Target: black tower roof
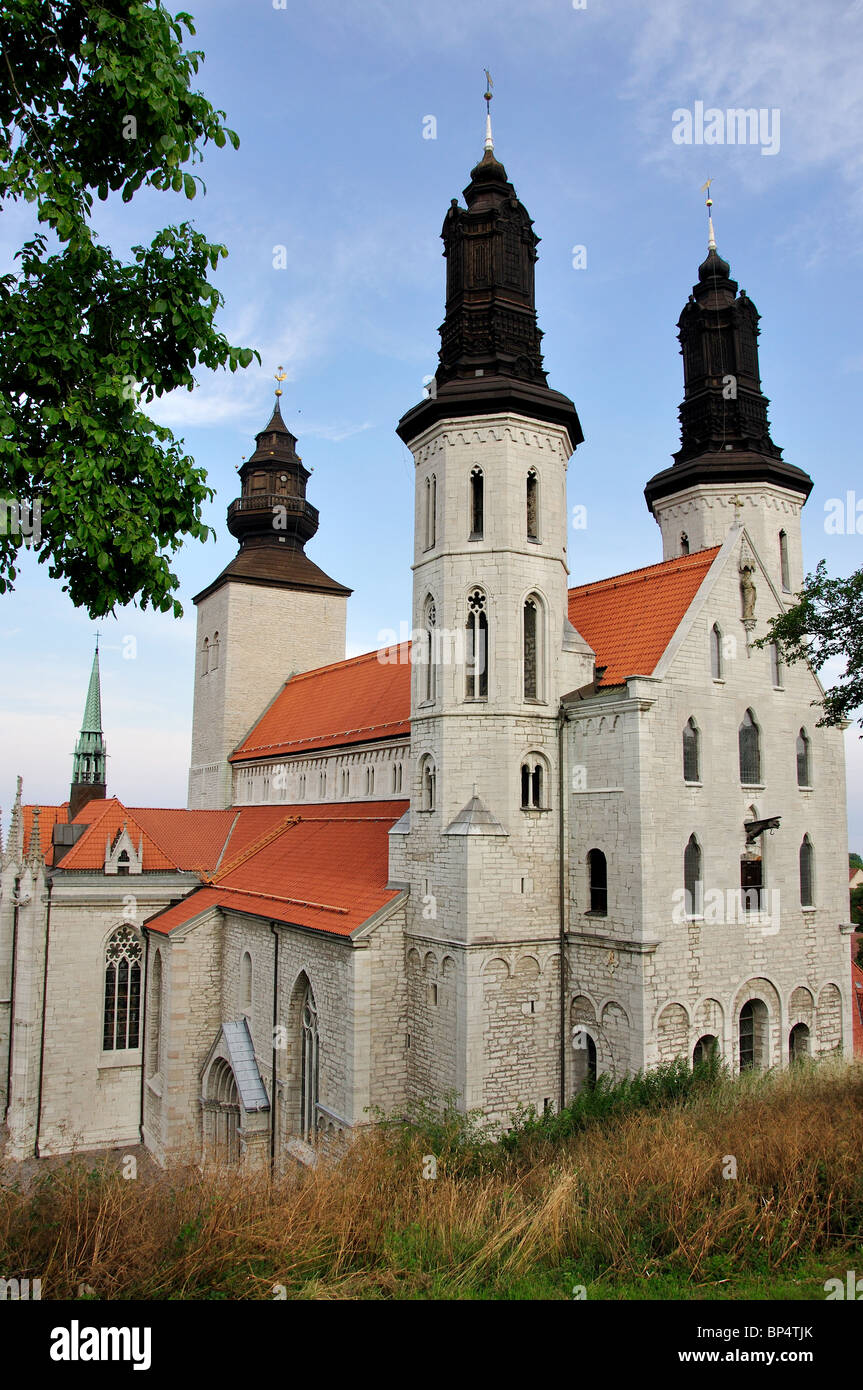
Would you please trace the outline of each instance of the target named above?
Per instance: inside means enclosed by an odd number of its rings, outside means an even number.
[[[519,200],[503,166],[495,157],[489,136],[484,155],[471,172],[470,183],[464,191],[466,208],[453,199],[441,229],[447,268],[446,308],[438,364],[431,395],[403,415],[396,430],[406,445],[440,418],[514,411],[564,425],[574,448],[584,439],[575,407],[567,397],[547,387],[540,343],[542,336],[536,321],[534,286],[537,238],[529,215]]]
[[[256,451],[240,467],[241,495],[229,505],[227,517],[228,530],[240,541],[239,552],[218,577],[193,599],[197,603],[228,580],[345,595],[353,592],[328,576],[305,555],[304,545],[318,530],[319,513],[306,499],[306,485],[310,475],[296,451],[297,439],[285,425],[277,398],[270,422],[256,435]]]
[[[651,512],[655,501],[698,483],[733,483],[772,482],[808,497],[814,483],[804,471],[782,460],[782,451],[771,438],[767,414],[768,400],[761,390],[758,353],[759,315],[755,305],[730,277],[730,265],[718,253],[712,241],[707,256],[698,269],[698,279],[677,324],[684,369],[684,399],[680,406],[681,448],[673,455],[674,464],[652,477],[645,488],[645,497]]]

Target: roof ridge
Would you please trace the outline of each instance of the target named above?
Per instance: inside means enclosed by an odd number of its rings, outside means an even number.
[[[706,555],[715,556],[721,547],[713,546],[694,552],[687,556],[677,557],[613,575],[576,585],[568,589],[569,596],[588,590],[596,590],[604,586],[624,582],[635,582],[636,576],[644,575],[651,571],[662,570],[667,573],[673,573],[683,569],[696,568],[690,561],[699,560],[704,563]]]
[[[286,680],[283,687],[307,679],[325,672],[357,664],[378,657],[381,652],[397,651],[403,647],[410,647],[410,641],[389,643],[379,648],[348,658],[344,658],[339,661],[316,667],[306,671],[296,673]],[[385,666],[396,663],[380,663]]]
[[[280,836],[283,831],[300,822],[300,817],[288,814],[276,825],[253,841],[223,868],[214,873],[211,877],[205,876],[205,882],[211,885],[223,883],[224,878]]]

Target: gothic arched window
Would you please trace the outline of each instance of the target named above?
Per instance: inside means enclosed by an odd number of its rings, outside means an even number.
[[[437,653],[436,622],[436,605],[434,599],[430,596],[426,599],[424,619],[424,642],[426,647],[425,656],[424,688],[423,699],[431,703],[436,699]]]
[[[680,550],[681,556],[688,556],[690,553],[690,545],[687,533],[683,532],[680,538]]]
[[[702,852],[694,833],[689,839],[684,852],[684,873],[685,909],[687,917],[697,917],[702,915],[703,904]]]
[[[790,592],[790,575],[787,534],[784,530],[780,530],[779,535],[779,548],[780,562],[781,584],[783,591]]]
[[[743,785],[756,785],[761,783],[761,765],[760,732],[751,709],[747,709],[738,731],[740,780]]]
[[[711,631],[711,671],[714,679],[722,679],[723,675],[723,665],[722,636],[721,631],[718,625],[714,624]]]
[[[219,666],[220,644],[220,640],[218,631],[216,631],[212,642],[210,663],[209,670],[217,670]]]
[[[469,594],[467,602],[467,613],[465,625],[465,698],[471,700],[487,698],[489,657],[488,624],[485,594],[478,587]]]
[[[141,939],[131,926],[121,926],[114,931],[107,943],[105,957],[103,1031],[103,1051],[138,1049],[140,1039],[141,962],[142,954]]]
[[[318,1015],[310,983],[303,997],[301,1012],[301,1065],[300,1088],[300,1136],[307,1142],[311,1142],[316,1132],[319,1078],[319,1052]]]
[[[436,543],[436,496],[437,490],[436,475],[432,474],[426,479],[425,496],[425,549],[432,549]]]
[[[738,1028],[740,1069],[760,1071],[766,1067],[768,1055],[768,1033],[769,1017],[766,1005],[759,998],[747,1002],[741,1010]]]
[[[541,599],[535,594],[530,594],[525,602],[523,609],[523,668],[524,696],[525,700],[541,700],[544,694],[544,608]]]
[[[700,733],[694,721],[691,717],[683,729],[683,773],[685,781],[695,783],[700,781]]]
[[[782,688],[783,682],[782,678],[783,674],[783,667],[780,648],[776,642],[770,644],[770,662],[772,683],[775,688]]]
[[[433,758],[429,755],[425,755],[421,761],[420,770],[420,781],[421,809],[425,811],[434,811],[436,802],[436,771]]]
[[[811,777],[810,754],[811,747],[809,738],[804,728],[801,728],[797,736],[796,745],[797,780],[798,786],[808,788],[811,784]]]
[[[539,484],[537,472],[533,468],[528,471],[526,482],[526,526],[528,539],[539,540]]]
[[[252,1009],[252,961],[250,953],[246,950],[242,957],[240,971],[240,1007],[242,1012],[251,1013]]]
[[[483,470],[479,467],[473,467],[470,476],[470,515],[471,523],[469,539],[473,540],[482,539],[484,531],[484,483]]]
[[[800,846],[799,857],[800,902],[803,907],[814,907],[814,849],[807,833]]]
[[[201,675],[204,676],[208,673],[209,667],[209,639],[205,637],[202,646],[202,656]]]
[[[607,863],[605,854],[598,849],[591,849],[588,854],[588,867],[590,906],[590,912],[596,915],[606,916],[608,899],[607,888]]]

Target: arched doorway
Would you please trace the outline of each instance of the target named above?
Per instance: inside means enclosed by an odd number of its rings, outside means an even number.
[[[718,1057],[718,1040],[715,1035],[707,1034],[698,1039],[693,1050],[693,1067],[708,1065]]]
[[[241,1157],[238,1131],[240,1106],[236,1080],[230,1065],[222,1058],[216,1058],[208,1073],[204,1106],[204,1125],[205,1157],[216,1163],[236,1165]]]
[[[768,1065],[768,1026],[769,1020],[767,1008],[761,999],[751,999],[744,1004],[740,1012],[739,1025],[739,1062],[741,1071],[748,1070],[758,1071],[765,1070]]]
[[[573,1075],[574,1091],[577,1095],[583,1088],[593,1086],[597,1079],[597,1051],[596,1044],[592,1036],[580,1025],[573,1030],[572,1041],[574,1052],[574,1071]]]
[[[789,1064],[804,1060],[810,1056],[810,1029],[805,1023],[798,1023],[790,1030],[789,1039]]]

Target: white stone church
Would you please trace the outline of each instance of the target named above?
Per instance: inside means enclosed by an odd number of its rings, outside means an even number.
[[[758,313],[711,242],[679,324],[684,373],[680,450],[644,494],[662,535],[661,562],[569,588],[566,473],[582,434],[574,404],[546,383],[533,298],[537,235],[492,146],[490,128],[483,156],[443,222],[447,280],[439,366],[430,391],[397,425],[417,464],[412,643],[345,660],[347,587],[324,574],[304,552],[319,526],[295,440],[277,407],[240,472],[243,490],[227,511],[239,553],[196,599],[198,618],[189,809],[140,808],[107,794],[97,651],[68,802],[39,808],[16,800],[0,876],[0,1116],[8,1159],[143,1142],[161,1163],[177,1156],[283,1166],[418,1098],[456,1093],[462,1106],[503,1122],[519,1105],[563,1105],[590,1079],[717,1051],[732,1069],[785,1067],[801,1056],[851,1051],[851,1000],[843,743],[841,731],[816,727],[820,686],[811,669],[754,644],[803,581],[800,516],[813,482],[772,443],[758,369]]]

